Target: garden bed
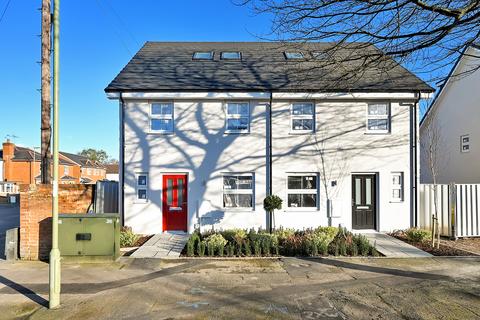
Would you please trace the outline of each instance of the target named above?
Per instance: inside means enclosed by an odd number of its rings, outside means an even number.
[[[397,231],[390,234],[392,236],[409,244],[418,248],[435,256],[473,256],[480,255],[480,239],[468,239],[452,240],[445,238],[441,238],[439,248],[435,244],[435,247],[432,247],[431,240],[431,235],[430,231],[410,229],[409,230]],[[417,236],[420,232],[424,234],[421,236]],[[411,233],[416,233],[417,235],[412,236]]]
[[[355,235],[343,228],[327,227],[299,231],[288,229],[280,229],[270,233],[264,230],[249,230],[237,229],[207,232],[202,234],[197,232],[191,235],[183,251],[181,256],[194,257],[267,257],[290,256],[364,256],[381,256],[363,235]]]
[[[149,240],[153,235],[146,235],[136,234],[128,227],[122,227],[120,234],[120,245],[121,249],[120,250],[123,256],[129,256],[134,253],[137,249]]]

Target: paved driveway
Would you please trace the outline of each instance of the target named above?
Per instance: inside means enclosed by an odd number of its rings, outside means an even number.
[[[17,227],[19,227],[19,208],[18,204],[16,205],[10,205],[0,204],[0,260],[5,259],[4,252],[5,246],[5,242],[6,230]]]

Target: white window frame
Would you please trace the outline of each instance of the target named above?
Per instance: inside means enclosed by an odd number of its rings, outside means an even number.
[[[149,133],[154,134],[173,134],[175,130],[174,111],[175,107],[173,101],[157,101],[149,103],[149,124],[148,122],[149,129]],[[152,127],[152,120],[171,120],[172,122],[172,129],[170,130],[153,130]],[[171,106],[172,113],[170,114],[152,114],[152,109],[154,104],[170,104]]]
[[[404,200],[404,173],[402,172],[391,172],[391,177],[390,175],[391,181],[391,201],[394,202],[403,202]],[[393,192],[395,190],[399,190],[400,194],[399,198],[394,197]],[[394,179],[395,175],[399,177],[399,183],[394,183]]]
[[[65,164],[64,169],[64,175],[69,175],[69,166],[66,166]]]
[[[87,168],[87,175],[92,175],[92,169],[91,168]]]
[[[242,133],[249,133],[250,131],[250,113],[251,115],[250,103],[247,101],[228,101],[224,103],[225,121],[225,133],[235,134]],[[240,119],[243,118],[247,118],[248,120],[248,125],[247,129],[243,130],[236,130],[228,129],[228,120],[231,119]],[[228,111],[228,105],[231,104],[246,104],[248,108],[248,113],[246,116],[238,114],[229,114]]]
[[[378,101],[380,102],[375,102],[367,103],[365,111],[366,113],[366,118],[365,122],[366,126],[366,133],[371,134],[386,134],[390,133],[391,127],[391,107],[389,102],[384,102]],[[387,120],[387,129],[385,130],[370,130],[368,124],[369,119],[370,120]],[[372,105],[382,105],[382,104],[386,105],[387,114],[385,115],[369,115],[369,106]]]
[[[297,134],[314,133],[316,128],[316,112],[315,103],[311,102],[302,102],[298,101],[300,102],[293,102],[290,107],[290,133],[295,134]],[[293,127],[293,121],[299,119],[311,119],[313,120],[312,129],[310,130],[294,130]],[[298,105],[296,104],[306,104],[311,105],[313,111],[313,115],[294,115],[294,105]]]
[[[223,209],[230,211],[230,210],[235,211],[243,211],[247,210],[249,211],[253,211],[255,207],[255,174],[252,172],[240,172],[242,173],[234,172],[223,172],[221,176],[222,190],[222,196],[221,200]],[[226,207],[224,204],[224,194],[251,194],[252,198],[252,207]],[[247,176],[252,178],[252,189],[225,189],[224,180],[224,176]]]
[[[139,172],[135,173],[135,202],[138,203],[147,203],[149,200],[148,187],[149,183],[149,179],[148,172]],[[139,185],[138,180],[140,176],[144,176],[146,177],[146,181],[145,185]],[[146,198],[144,199],[140,199],[138,196],[139,189],[140,190],[145,190]]]
[[[461,136],[460,137],[460,152],[462,153],[466,153],[470,152],[470,136],[469,134],[465,134]],[[464,138],[466,138],[469,140],[466,142],[464,142]],[[466,146],[469,148],[465,150],[464,147]]]
[[[318,211],[320,204],[320,183],[319,174],[315,172],[296,172],[294,173],[286,173],[285,185],[286,191],[285,206],[288,211],[292,210],[293,211],[297,210],[304,211]],[[288,189],[288,176],[314,176],[316,180],[316,189]],[[316,207],[289,207],[288,202],[288,198],[289,194],[316,194]]]

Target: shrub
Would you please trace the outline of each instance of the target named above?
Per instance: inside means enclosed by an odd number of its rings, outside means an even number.
[[[206,246],[206,242],[204,241],[199,241],[197,244],[197,253],[199,257],[203,257],[205,254]]]
[[[235,247],[234,244],[230,243],[228,244],[227,244],[226,248],[227,256],[230,257],[234,256],[234,251]]]
[[[126,226],[123,226],[120,232],[120,246],[123,247],[132,247],[136,242],[139,238],[139,236],[133,232],[131,228]]]
[[[243,254],[242,250],[243,248],[243,242],[237,242],[233,247],[233,243],[232,246],[235,251],[236,251],[236,255],[238,256],[242,256]]]
[[[358,247],[356,242],[354,241],[351,243],[350,243],[347,249],[349,255],[354,256],[358,256]]]
[[[354,238],[354,242],[355,242],[358,249],[358,254],[362,255],[363,256],[368,256],[369,252],[370,252],[371,246],[367,238],[363,235],[355,235]]]
[[[190,257],[195,255],[195,247],[198,246],[198,242],[200,241],[200,237],[198,233],[196,232],[194,232],[190,237],[187,242],[187,256],[189,256]]]
[[[295,230],[293,229],[287,229],[281,228],[274,231],[274,233],[278,240],[279,245],[281,245],[282,246],[287,238],[294,235],[295,234]]]
[[[347,246],[346,241],[340,241],[339,244],[339,254],[342,256],[347,256]]]
[[[209,244],[207,241],[206,246],[207,244],[207,250],[208,256],[214,256],[215,254],[215,250],[216,248],[214,244],[210,242]]]
[[[323,244],[320,245],[319,252],[320,254],[324,256],[327,256],[328,254],[328,244],[321,243]]]
[[[215,233],[206,238],[207,248],[208,254],[209,256],[213,256],[217,251],[220,256],[224,256],[223,255],[224,248],[227,243],[227,241],[221,234]]]
[[[431,238],[431,232],[427,230],[420,229],[414,228],[410,228],[405,231],[405,234],[408,240],[412,242],[423,242],[429,238]]]
[[[261,254],[261,241],[257,239],[258,240],[254,240],[253,243],[254,255],[256,256],[260,256]]]
[[[284,250],[284,254],[288,256],[292,256],[301,255],[303,254],[303,244],[304,242],[303,238],[301,234],[294,234],[290,236],[289,236],[285,239],[283,248]]]
[[[245,255],[248,257],[252,255],[250,240],[248,239],[246,239],[245,242]]]

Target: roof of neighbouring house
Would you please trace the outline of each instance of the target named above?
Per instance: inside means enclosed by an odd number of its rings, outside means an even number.
[[[103,168],[105,167],[101,164],[95,161],[90,160],[89,158],[81,155],[64,152],[60,152],[61,155],[67,158],[76,163],[82,167],[99,168]]]
[[[325,42],[305,43],[255,42],[147,42],[107,87],[105,92],[190,91],[313,91],[329,91],[333,92],[356,91],[417,91],[430,92],[434,91],[430,86],[393,60],[384,56],[375,46],[367,43],[347,43],[343,48],[329,52],[334,43]],[[362,71],[360,75],[350,70],[357,70],[364,61],[358,58],[358,53],[368,51],[381,56],[381,62],[373,63]],[[220,59],[221,52],[241,52],[241,60],[230,60]],[[194,52],[214,52],[213,60],[203,60],[193,59]],[[304,53],[304,59],[296,60],[286,59],[285,52],[299,52]],[[313,56],[317,53],[327,53],[318,59]]]
[[[118,163],[114,163],[116,164],[107,164],[106,167],[106,173],[109,174],[118,174],[119,172],[119,167]]]
[[[76,178],[68,175],[64,175],[66,176],[62,176],[61,179],[62,180],[76,180]]]
[[[32,162],[30,161],[40,162],[41,160],[41,154],[29,148],[23,147],[22,147],[15,145],[14,150],[14,155],[12,159],[10,160],[15,161],[21,161]],[[71,166],[76,164],[68,159],[67,159],[60,157],[59,160],[59,164],[64,165],[69,165]],[[3,150],[0,150],[0,159],[3,159]]]

